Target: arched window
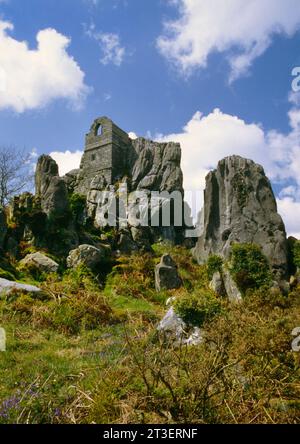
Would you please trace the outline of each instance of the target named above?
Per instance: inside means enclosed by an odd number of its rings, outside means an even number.
[[[99,124],[96,131],[96,136],[101,136],[103,133],[103,128],[101,124]]]

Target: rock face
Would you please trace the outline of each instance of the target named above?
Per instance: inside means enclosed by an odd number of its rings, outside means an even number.
[[[127,133],[121,129],[106,117],[100,117],[94,121],[86,137],[84,153],[81,162],[80,169],[69,172],[64,179],[69,189],[87,196],[91,190],[103,190],[107,185],[111,185],[126,177],[130,179],[130,191],[140,189],[171,192],[175,190],[182,191],[183,176],[180,166],[181,156],[180,144],[174,143],[160,143],[142,138],[130,139]],[[54,166],[53,172],[57,174]]]
[[[39,252],[29,254],[23,259],[20,262],[21,267],[33,267],[40,271],[41,272],[48,273],[57,272],[59,266],[55,261],[50,258]]]
[[[108,253],[108,249],[104,246],[100,248],[97,248],[93,246],[84,244],[75,249],[70,251],[69,255],[67,259],[67,266],[70,268],[75,268],[82,264],[89,268],[93,271],[97,271],[100,265],[107,261]]]
[[[160,143],[140,138],[133,140],[129,138],[128,134],[119,128],[107,117],[102,117],[95,120],[91,127],[90,132],[86,135],[85,148],[81,163],[80,168],[72,171],[65,176],[64,180],[70,193],[75,192],[87,197],[87,214],[97,228],[103,226],[103,200],[109,214],[116,213],[115,207],[119,208],[120,197],[122,193],[144,192],[146,197],[140,205],[140,213],[144,211],[147,222],[149,219],[147,205],[150,203],[150,191],[172,193],[176,191],[181,193],[180,205],[182,204],[183,194],[183,175],[180,167],[181,157],[180,145],[176,143]],[[171,216],[169,231],[158,227],[151,232],[152,237],[151,242],[155,240],[155,236],[167,237],[174,241],[183,234],[182,226],[174,229]],[[117,211],[117,225],[124,219],[129,220],[129,228],[134,227],[139,229],[141,225],[135,218],[136,206],[130,204],[123,215]],[[162,197],[155,210],[159,214],[162,206],[169,203],[170,199]],[[108,193],[107,198],[103,198],[103,192]],[[142,237],[135,232],[135,237]],[[113,196],[117,196],[116,203]]]
[[[3,244],[7,231],[6,219],[5,214],[2,208],[0,208],[0,248],[2,248]]]
[[[160,263],[156,266],[155,271],[155,286],[157,291],[160,291],[164,289],[174,289],[178,288],[182,285],[182,281],[178,274],[177,267],[176,263],[173,260],[168,254],[162,256]]]
[[[66,215],[69,210],[68,193],[65,181],[59,177],[58,165],[56,163],[50,156],[44,155],[39,158],[37,164],[35,178],[36,194],[36,198],[40,199],[42,209],[48,216],[51,215],[58,217]]]
[[[194,255],[200,264],[205,262],[211,254],[216,254],[228,259],[232,243],[254,243],[260,245],[272,268],[275,277],[279,280],[287,277],[287,244],[285,228],[282,220],[277,211],[276,201],[269,181],[262,167],[250,160],[237,156],[230,156],[220,161],[216,170],[209,173],[206,178],[206,186],[204,196],[204,208],[202,232],[194,250]]]

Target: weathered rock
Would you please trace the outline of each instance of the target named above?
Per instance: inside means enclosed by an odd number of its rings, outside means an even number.
[[[1,207],[0,209],[0,248],[2,248],[3,244],[7,231],[6,219],[4,211]]]
[[[170,255],[164,254],[161,259],[160,263],[155,267],[155,285],[157,292],[166,289],[174,289],[178,288],[182,285],[182,281],[178,274],[177,267],[176,263],[173,260]]]
[[[48,273],[56,273],[59,267],[59,264],[55,262],[55,261],[43,254],[39,252],[35,253],[29,254],[25,256],[25,258],[20,261],[20,266],[25,268],[27,267],[34,268],[41,272]]]
[[[108,246],[104,246],[97,248],[91,245],[82,244],[77,248],[69,252],[69,256],[67,258],[67,266],[70,268],[75,268],[80,265],[84,265],[93,271],[97,271],[101,265],[107,263],[109,252]]]
[[[132,239],[130,235],[130,234],[125,233],[121,233],[117,246],[118,250],[123,254],[130,254],[139,251],[139,247],[138,246]]]
[[[269,181],[262,167],[250,160],[237,156],[230,156],[220,161],[216,170],[209,173],[206,178],[206,186],[204,198],[203,229],[193,253],[200,264],[205,262],[211,254],[217,254],[228,259],[232,243],[254,243],[260,245],[272,268],[276,279],[287,278],[287,244],[285,228],[282,220],[277,211],[276,201]]]
[[[224,285],[223,279],[221,273],[219,272],[215,272],[209,285],[210,289],[212,289],[218,296],[222,297],[226,295],[226,291]]]
[[[171,334],[177,339],[181,339],[184,334],[186,325],[185,324],[183,320],[177,315],[173,307],[170,307],[170,308],[164,317],[160,322],[157,328],[157,330],[165,333]]]
[[[34,294],[39,296],[43,296],[44,292],[39,288],[35,286],[26,284],[19,283],[12,281],[6,279],[0,278],[0,296],[9,294],[12,292],[20,292]]]
[[[174,345],[180,346],[183,345],[197,345],[202,342],[204,337],[203,332],[200,328],[194,327],[190,329],[186,324],[176,313],[173,307],[170,307],[168,311],[157,327],[157,331],[162,334],[174,343]]]
[[[298,269],[296,273],[296,274],[291,276],[290,279],[289,283],[291,288],[294,288],[300,285],[300,272]]]
[[[228,297],[229,300],[233,302],[238,302],[242,300],[242,295],[236,284],[233,279],[228,269],[224,265],[221,272],[215,272],[209,286],[218,296],[223,297]]]
[[[158,191],[182,191],[182,186],[183,178],[180,166],[181,158],[181,153],[180,144],[171,142],[167,143],[160,143],[142,138],[138,138],[131,141],[135,154],[133,157],[135,161],[131,165],[132,172],[131,176],[133,189],[144,189]]]
[[[35,177],[36,197],[40,199],[42,209],[47,215],[51,215],[57,217],[62,217],[69,213],[69,206],[67,186],[64,180],[59,177],[58,164],[49,156],[43,155],[39,157],[37,164]]]
[[[150,203],[150,191],[173,193],[177,190],[180,194],[180,205],[182,205],[183,195],[183,181],[182,172],[180,167],[181,153],[180,145],[175,143],[160,143],[142,138],[131,140],[127,134],[106,117],[102,117],[95,120],[86,138],[84,152],[79,170],[73,170],[63,178],[70,192],[80,193],[87,197],[87,208],[88,216],[97,228],[103,227],[103,214],[113,214],[117,225],[126,218],[129,223],[129,228],[138,226],[132,221],[134,211],[128,206],[127,214],[122,215],[117,212],[120,191],[119,187],[120,183],[126,184],[129,193],[140,191],[146,192],[146,201]],[[174,242],[181,237],[184,231],[183,224],[174,230],[174,223],[171,216],[170,226],[160,229],[161,225],[157,226],[154,235],[160,235],[163,239],[168,238]],[[163,206],[169,205],[174,200],[174,196],[171,198],[165,197],[159,202],[157,211],[161,212]],[[111,196],[103,199],[103,191],[108,192],[112,191]],[[149,219],[148,210],[144,204],[146,218]],[[146,249],[150,247],[144,237]],[[140,213],[142,210],[142,205],[140,205]],[[55,175],[56,170],[52,167]]]
[[[231,275],[228,269],[224,266],[223,265],[222,274],[223,282],[224,286],[227,296],[231,302],[238,302],[242,301],[242,295]]]
[[[132,227],[131,229],[131,233],[133,240],[139,247],[141,249],[145,251],[151,251],[152,236],[151,233],[150,227]]]

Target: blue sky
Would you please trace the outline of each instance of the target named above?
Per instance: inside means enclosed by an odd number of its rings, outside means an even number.
[[[126,131],[159,139],[179,141],[182,145],[186,188],[203,190],[205,173],[226,155],[240,154],[262,163],[271,179],[277,195],[279,210],[283,216],[289,232],[300,236],[300,180],[298,172],[300,167],[300,92],[292,92],[292,69],[300,64],[300,11],[299,0],[249,0],[246,7],[243,0],[110,0],[0,0],[0,124],[1,144],[36,149],[38,154],[51,153],[58,160],[62,173],[77,164],[84,145],[84,136],[95,117],[107,115]]]

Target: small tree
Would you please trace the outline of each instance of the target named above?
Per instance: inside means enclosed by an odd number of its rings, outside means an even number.
[[[33,180],[32,161],[31,163],[32,154],[22,150],[20,150],[15,147],[10,147],[2,146],[0,149],[0,207],[4,207],[14,195],[18,194],[25,190],[26,187],[31,188]]]

